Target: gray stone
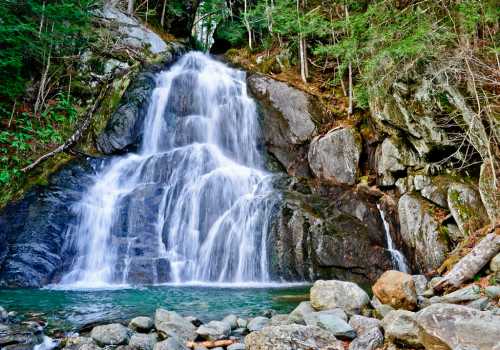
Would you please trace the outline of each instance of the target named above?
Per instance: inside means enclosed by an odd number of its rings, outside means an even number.
[[[418,174],[414,176],[414,184],[415,188],[417,191],[421,191],[424,187],[430,185],[431,183],[431,178],[428,176],[420,174]]]
[[[238,318],[237,321],[237,326],[240,328],[247,328],[248,322],[246,319]]]
[[[129,333],[128,329],[124,326],[120,324],[108,324],[94,327],[91,332],[91,337],[97,344],[102,346],[111,345],[122,345],[127,343],[129,339]]]
[[[174,336],[183,341],[191,341],[195,339],[197,335],[195,326],[190,322],[175,312],[162,309],[157,309],[155,313],[155,327],[163,336],[170,337]]]
[[[0,308],[0,323],[5,322],[7,322],[9,317],[8,313],[1,305]]]
[[[229,337],[231,331],[231,327],[229,323],[222,321],[211,321],[205,325],[201,325],[196,331],[197,334],[203,338],[209,340],[217,340],[224,339]]]
[[[381,326],[381,321],[377,319],[369,317],[367,317],[359,315],[354,315],[350,318],[349,323],[354,330],[355,330],[358,335],[366,332],[373,328],[375,328],[379,329]]]
[[[325,310],[339,308],[343,309],[347,314],[359,314],[362,308],[369,304],[370,300],[366,292],[355,283],[335,280],[326,281],[320,280],[314,283],[310,291],[311,306],[317,310]]]
[[[380,329],[378,328],[371,328],[360,334],[349,344],[349,350],[373,350],[380,349],[382,346],[384,341],[384,337]]]
[[[270,319],[260,316],[259,316],[250,320],[247,326],[248,330],[251,332],[253,332],[258,331],[267,326],[270,324]]]
[[[157,337],[155,333],[147,334],[137,333],[132,335],[129,341],[129,345],[132,349],[143,350],[153,350],[157,342]]]
[[[494,286],[489,286],[485,287],[485,294],[489,297],[493,299],[499,298],[500,296],[500,286],[496,285]]]
[[[289,315],[285,314],[278,314],[273,316],[272,316],[270,320],[270,324],[271,326],[284,325],[292,323],[291,321],[290,323]]]
[[[470,308],[476,309],[482,311],[486,310],[488,307],[490,303],[488,297],[483,297],[476,300],[470,302],[465,305],[466,306]]]
[[[398,207],[398,211],[400,222],[402,239],[408,247],[414,250],[415,254],[415,259],[418,266],[419,270],[426,271],[438,268],[444,260],[448,251],[448,244],[439,233],[439,224],[432,214],[434,210],[433,206],[415,194],[405,194],[399,200]]]
[[[377,172],[380,178],[380,184],[383,186],[391,186],[395,184],[396,180],[396,173],[406,170],[407,166],[414,166],[418,164],[418,158],[416,154],[404,144],[402,140],[395,137],[385,139],[377,150]]]
[[[500,316],[496,316],[489,312],[477,310],[463,306],[451,304],[434,304],[416,313],[416,320],[420,329],[420,334],[422,342],[426,349],[463,349],[486,350],[500,350]]]
[[[245,337],[246,350],[307,350],[314,349],[343,350],[343,344],[327,331],[320,329],[322,328],[293,324],[295,325],[289,325],[266,327],[260,331],[251,333]]]
[[[243,343],[236,343],[234,344],[233,344],[227,347],[227,350],[245,350],[245,344]]]
[[[500,216],[500,188],[497,181],[493,175],[492,166],[491,162],[487,158],[483,163],[481,167],[479,181],[479,191],[482,202],[489,217],[491,223],[495,223]]]
[[[410,311],[404,310],[396,310],[387,314],[383,319],[381,323],[384,330],[385,336],[386,339],[396,344],[400,344],[404,346],[410,346],[419,347],[422,345],[419,337],[419,329],[416,320],[416,314]]]
[[[323,136],[319,136],[313,139],[310,145],[308,155],[309,164],[314,174],[318,178],[338,183],[352,185],[356,182],[356,178],[358,173],[358,164],[362,148],[361,139],[357,131],[353,128],[349,127],[339,129],[335,129]]]
[[[238,328],[237,316],[232,314],[230,315],[226,315],[228,316],[224,317],[222,321],[228,323],[231,329],[235,329]]]
[[[440,187],[433,184],[432,184],[422,188],[421,192],[420,192],[422,196],[423,197],[429,200],[435,204],[443,208],[448,208],[447,195],[447,193],[440,188]]]
[[[155,347],[154,345],[154,350],[188,350],[190,349],[183,344],[185,343],[175,337],[169,337],[169,338],[161,342],[156,343]]]
[[[436,296],[432,297],[430,300],[431,303],[459,303],[476,300],[480,298],[481,294],[480,287],[476,285],[472,285],[467,287],[460,289],[448,294],[441,296],[442,297]]]
[[[312,308],[310,301],[302,301],[289,315],[289,320],[291,323],[304,324],[305,324],[304,317],[305,315],[316,311]]]
[[[344,320],[334,315],[323,312],[316,313],[310,313],[305,315],[304,319],[307,326],[316,326],[326,330],[332,333],[335,337],[343,339],[354,339],[356,336],[356,331]]]
[[[140,316],[132,319],[129,324],[129,328],[138,332],[147,332],[153,328],[154,324],[153,320],[149,317]]]
[[[498,274],[496,273],[500,273],[500,254],[499,252],[490,262],[489,267],[492,272]]]
[[[128,63],[119,61],[119,60],[114,59],[110,59],[105,62],[104,67],[104,73],[106,74],[110,74],[114,72],[116,70],[124,70],[129,68],[129,67]]]
[[[423,275],[413,275],[412,278],[414,282],[416,294],[419,296],[423,295],[427,288],[427,284],[428,282],[427,278]]]
[[[451,184],[448,189],[448,204],[451,213],[461,232],[465,235],[470,234],[487,224],[489,222],[489,218],[481,200],[479,193],[470,185],[456,182]]]

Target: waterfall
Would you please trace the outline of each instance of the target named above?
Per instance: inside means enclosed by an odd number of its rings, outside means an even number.
[[[399,271],[403,271],[401,272],[409,273],[409,269],[404,256],[400,251],[395,248],[390,232],[390,227],[385,217],[385,214],[381,208],[379,204],[376,205],[379,211],[384,227],[387,245],[387,249],[391,255],[391,258],[395,267]]]
[[[247,95],[245,73],[228,67],[199,52],[192,52],[185,55],[167,71],[159,72],[144,123],[142,142],[137,153],[116,157],[95,176],[93,184],[73,209],[77,218],[77,224],[69,228],[71,241],[68,245],[74,256],[69,269],[62,277],[60,284],[76,287],[101,287],[113,284],[148,283],[224,282],[235,283],[269,281],[268,260],[268,234],[273,213],[279,201],[279,195],[272,187],[273,176],[265,170],[263,157],[259,149],[260,131],[255,102]]]

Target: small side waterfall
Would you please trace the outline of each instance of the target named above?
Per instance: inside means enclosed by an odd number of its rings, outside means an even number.
[[[390,232],[390,227],[385,217],[385,214],[381,208],[379,204],[376,205],[379,211],[384,227],[387,245],[387,250],[390,252],[393,263],[396,269],[403,272],[408,273],[410,272],[407,264],[406,259],[402,253],[394,247],[394,244]]]
[[[72,238],[68,247],[76,253],[70,269],[62,278],[60,284],[78,287],[97,287],[124,283],[205,282],[265,282],[270,280],[268,269],[268,236],[270,221],[280,196],[272,187],[272,175],[265,170],[263,158],[259,150],[259,126],[255,103],[247,94],[244,72],[232,69],[196,51],[187,54],[169,70],[159,74],[145,121],[142,144],[138,153],[117,157],[96,176],[94,184],[74,208],[78,223],[69,229],[68,236]]]

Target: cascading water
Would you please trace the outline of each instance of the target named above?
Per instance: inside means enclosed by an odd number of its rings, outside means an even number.
[[[280,196],[272,187],[272,175],[264,170],[263,158],[259,151],[259,126],[255,103],[247,94],[244,72],[232,69],[196,51],[185,55],[169,70],[159,74],[144,124],[143,140],[139,152],[116,158],[96,175],[94,184],[74,208],[78,223],[69,229],[69,249],[76,253],[70,269],[61,279],[60,284],[78,287],[96,287],[122,283],[204,282],[265,282],[270,280],[268,269],[268,235],[271,216]]]
[[[390,232],[390,227],[385,217],[385,214],[381,208],[379,204],[376,205],[379,211],[384,227],[387,245],[387,249],[391,255],[394,264],[397,270],[402,272],[409,273],[409,269],[404,256],[400,251],[395,248]]]

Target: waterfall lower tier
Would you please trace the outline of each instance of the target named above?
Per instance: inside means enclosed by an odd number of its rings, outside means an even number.
[[[394,244],[390,232],[390,228],[389,224],[386,219],[383,211],[377,203],[377,207],[379,211],[384,227],[387,245],[387,249],[391,255],[392,260],[396,269],[403,272],[408,273],[410,272],[407,264],[406,259],[402,253],[394,247]]]
[[[245,73],[230,68],[200,53],[193,52],[186,55],[169,70],[159,74],[143,127],[143,140],[138,153],[114,158],[95,177],[94,182],[82,199],[73,209],[79,222],[68,229],[66,251],[75,258],[59,283],[79,287],[99,287],[111,284],[185,282],[265,282],[270,280],[268,265],[268,235],[271,217],[279,201],[279,195],[272,187],[273,176],[265,170],[263,158],[259,151],[260,132],[255,103],[246,93]]]

